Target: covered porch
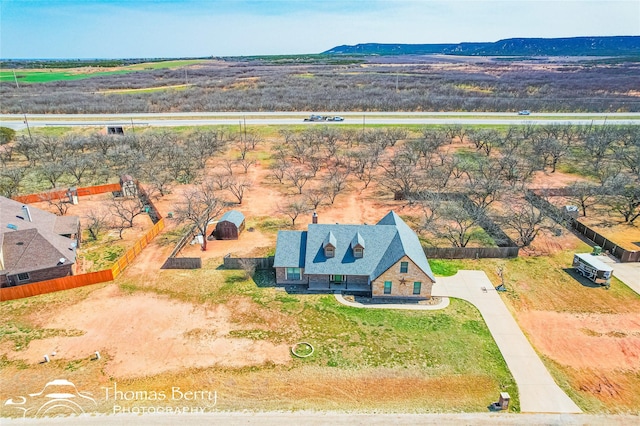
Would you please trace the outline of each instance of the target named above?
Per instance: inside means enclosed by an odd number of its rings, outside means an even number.
[[[310,281],[308,289],[311,291],[326,292],[341,291],[345,291],[358,293],[362,293],[371,294],[371,285],[364,283],[352,283],[344,282],[340,283],[326,282],[314,282]]]

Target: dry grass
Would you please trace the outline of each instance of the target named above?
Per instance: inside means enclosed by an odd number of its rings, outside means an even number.
[[[163,294],[184,301],[212,306],[223,303],[230,312],[235,331],[227,336],[292,344],[302,340],[312,343],[316,350],[314,356],[304,359],[293,358],[289,364],[231,368],[216,367],[176,371],[132,379],[115,379],[105,373],[104,363],[112,362],[107,349],[101,361],[54,359],[51,363],[34,365],[2,358],[0,398],[8,398],[32,392],[54,378],[65,377],[83,390],[91,391],[99,402],[98,412],[112,412],[114,401],[106,401],[103,388],[117,386],[119,390],[143,390],[170,393],[173,386],[186,390],[208,390],[217,392],[217,409],[242,410],[349,410],[403,412],[425,412],[458,411],[483,411],[501,390],[507,390],[512,396],[512,410],[518,410],[517,388],[478,312],[465,302],[454,301],[446,311],[429,312],[377,311],[348,308],[338,304],[332,296],[287,294],[268,286],[271,278],[258,275],[255,281],[242,279],[242,271],[217,270],[213,260],[197,271],[162,271],[149,277],[126,277],[116,281],[122,290],[143,294],[149,292]],[[25,320],[46,307],[62,313],[84,299],[100,285],[6,303],[2,320]],[[201,407],[211,402],[187,402],[166,400],[161,405]],[[156,401],[136,401],[128,406],[158,405]],[[198,334],[207,330],[195,330],[190,337],[196,345]]]

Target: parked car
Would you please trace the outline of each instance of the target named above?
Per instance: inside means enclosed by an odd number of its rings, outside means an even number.
[[[522,110],[518,112],[518,115],[530,115],[530,111],[528,110]]]

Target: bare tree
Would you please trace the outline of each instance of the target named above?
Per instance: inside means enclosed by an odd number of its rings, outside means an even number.
[[[286,170],[290,167],[288,162],[284,159],[278,159],[270,165],[271,175],[276,178],[277,181],[282,184],[284,179]]]
[[[25,177],[27,173],[27,167],[14,167],[12,168],[4,168],[0,169],[0,194],[8,198],[10,198],[16,195],[20,192],[20,186],[22,181]]]
[[[527,247],[533,242],[540,231],[543,227],[543,222],[546,216],[542,211],[537,209],[530,203],[526,201],[517,201],[513,199],[507,203],[508,211],[501,220],[503,227],[514,230],[518,235],[515,242],[518,247]]]
[[[295,222],[299,215],[306,213],[310,211],[310,207],[306,204],[304,200],[297,199],[279,207],[278,210],[279,212],[288,216],[292,221],[292,226],[295,227]]]
[[[254,159],[242,158],[237,161],[237,162],[243,169],[244,173],[247,174],[248,172],[249,167],[256,164],[257,162],[258,161]]]
[[[133,227],[133,222],[136,217],[146,212],[144,203],[142,201],[139,197],[133,197],[129,198],[114,198],[109,205],[109,209],[112,215],[113,221],[112,226],[119,231],[119,236],[121,240],[124,229],[131,228]]]
[[[622,215],[626,223],[632,224],[640,215],[640,185],[626,183],[623,177],[622,177],[609,183],[608,187],[610,188],[607,192],[613,194],[611,206],[612,210]]]
[[[224,173],[215,173],[208,178],[209,182],[216,187],[217,190],[224,190],[228,188],[230,182],[233,177],[228,175]]]
[[[217,196],[215,184],[209,180],[205,181],[185,193],[182,202],[174,208],[176,219],[181,223],[187,223],[193,225],[203,237],[202,250],[206,252],[207,244],[207,230],[209,222],[218,217],[225,207],[225,203]]]
[[[257,267],[256,262],[252,259],[244,258],[242,258],[238,260],[241,269],[244,273],[244,279],[248,279],[252,278],[255,273]]]
[[[109,215],[108,211],[100,209],[101,210],[91,210],[86,214],[85,219],[86,219],[85,226],[90,236],[94,241],[98,239],[99,235],[107,228],[109,223],[108,219]]]
[[[454,247],[466,247],[473,237],[472,232],[477,225],[480,217],[481,209],[473,211],[468,211],[456,202],[447,202],[440,208],[439,213],[443,219],[437,224],[433,224],[429,229],[438,237],[447,239]]]
[[[302,194],[303,187],[304,187],[311,177],[309,173],[303,168],[299,166],[291,167],[286,169],[284,173],[288,178],[293,186],[298,189],[298,193]]]
[[[231,178],[228,182],[227,188],[232,195],[238,200],[238,204],[242,204],[243,199],[245,191],[252,186],[251,182],[244,180],[239,180],[235,178]]]
[[[69,201],[67,197],[59,197],[50,192],[40,194],[39,198],[41,201],[46,202],[49,206],[55,210],[56,214],[60,216],[64,216],[67,212],[71,204],[70,205]]]
[[[324,189],[311,189],[305,193],[304,199],[306,204],[307,204],[315,210],[327,199],[327,191]]]
[[[597,204],[602,199],[603,188],[586,182],[573,182],[569,187],[570,195],[571,199],[579,205],[582,211],[582,216],[587,217],[587,209],[592,206]]]
[[[47,162],[38,167],[38,173],[46,180],[51,184],[51,188],[55,188],[58,182],[65,172],[65,168],[61,164],[53,162]]]

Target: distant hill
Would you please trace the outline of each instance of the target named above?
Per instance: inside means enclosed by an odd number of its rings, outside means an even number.
[[[377,55],[402,55],[439,54],[481,56],[635,56],[640,55],[640,36],[612,36],[610,37],[583,37],[561,38],[514,38],[501,40],[496,42],[480,43],[434,44],[384,44],[372,43],[337,46],[322,53],[338,55],[344,54]]]

